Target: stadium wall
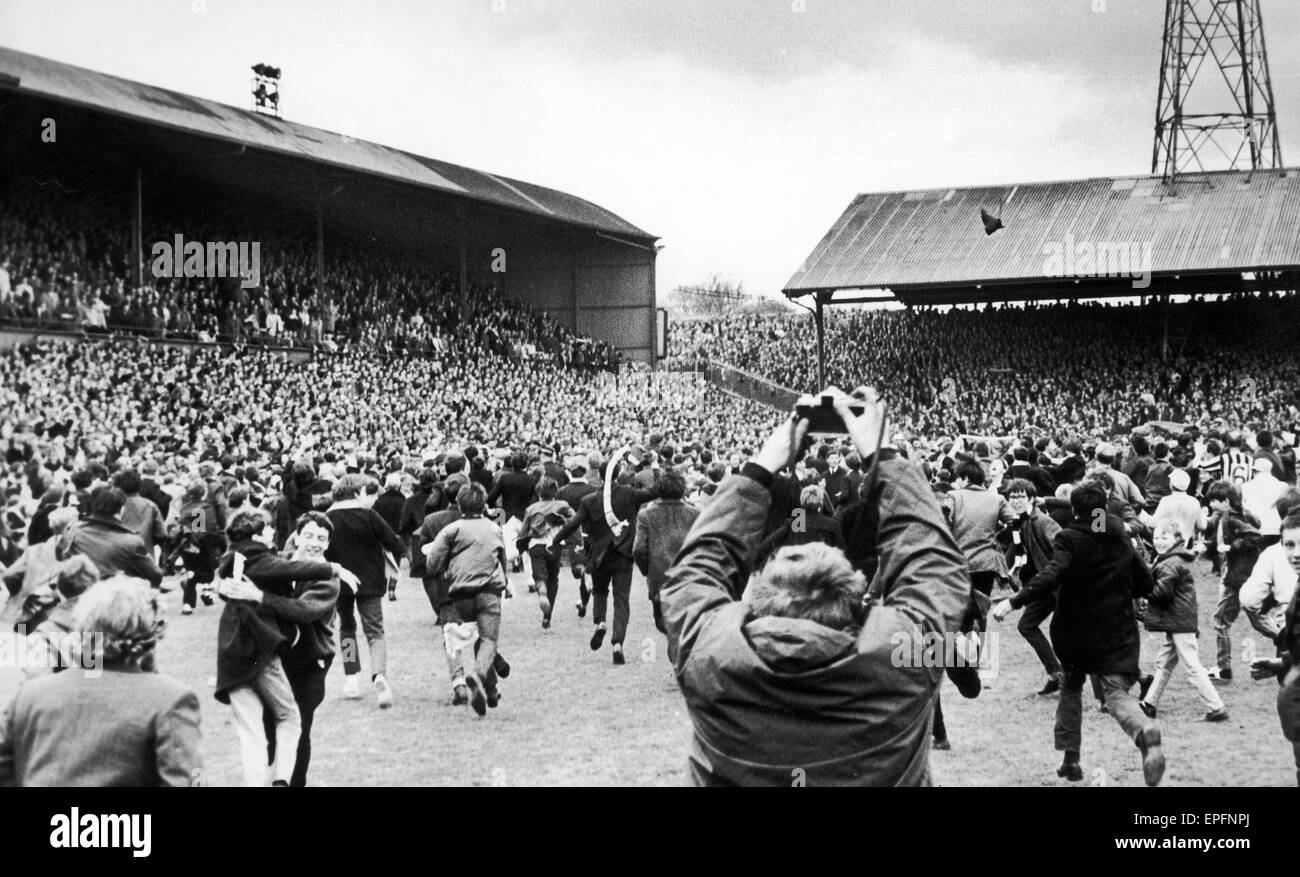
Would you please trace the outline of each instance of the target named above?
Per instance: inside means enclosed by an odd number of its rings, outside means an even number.
[[[492,275],[499,281],[505,295],[527,302],[575,331],[607,341],[622,350],[627,360],[653,362],[655,291],[655,248],[637,243],[617,241],[585,231],[543,232],[502,229],[499,237],[505,256],[506,272]],[[480,262],[477,253],[470,263]]]

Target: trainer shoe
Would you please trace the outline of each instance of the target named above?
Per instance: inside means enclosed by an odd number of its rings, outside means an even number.
[[[378,706],[382,709],[389,709],[393,704],[393,696],[392,691],[383,674],[378,674],[374,680],[374,685],[377,695]]]
[[[1231,682],[1232,678],[1232,672],[1231,668],[1223,668],[1213,667],[1207,669],[1207,675],[1212,681],[1219,682]]]
[[[361,694],[359,688],[359,677],[357,674],[345,675],[345,681],[344,696],[348,699],[361,699]]]
[[[187,605],[183,605],[181,611],[182,616],[187,616],[193,614],[194,609],[195,608]]]
[[[503,599],[513,599],[513,591],[508,585],[503,592]]]
[[[535,583],[528,586],[528,593],[533,594],[538,593],[538,589]]]
[[[606,624],[600,623],[593,634],[590,641],[590,647],[592,651],[596,651],[600,649],[603,643],[606,632]]]
[[[1157,718],[1157,707],[1143,700],[1139,700],[1139,706],[1143,713],[1149,718],[1153,719]]]
[[[469,703],[469,698],[467,689],[464,684],[459,684],[454,687],[452,705],[454,706],[465,705]]]
[[[486,691],[485,693],[487,705],[490,708],[496,708],[499,704],[501,697],[499,690],[495,687]]]
[[[389,583],[388,588],[388,601],[396,601],[397,598],[396,593],[396,582],[394,581]]]
[[[548,614],[543,616],[541,625],[543,629],[549,629],[551,625],[551,616]]]
[[[1165,758],[1161,749],[1161,731],[1156,727],[1152,726],[1140,732],[1135,741],[1142,753],[1144,777],[1147,785],[1153,787],[1158,785],[1163,777],[1165,770]]]
[[[493,668],[499,678],[508,678],[511,671],[511,666],[499,651],[494,657],[493,662]]]
[[[1057,673],[1050,676],[1042,688],[1035,693],[1039,696],[1047,696],[1059,692],[1061,685],[1061,674]]]
[[[950,751],[952,747],[947,738],[933,740],[932,749],[939,751]]]
[[[621,642],[612,645],[613,659],[613,663],[616,665],[623,665],[626,663]]]
[[[1203,719],[1207,722],[1215,723],[1229,720],[1229,714],[1225,707],[1209,711]]]
[[[470,696],[470,705],[476,714],[481,717],[485,716],[487,711],[487,701],[482,682],[477,675],[472,673],[466,675],[466,683]]]

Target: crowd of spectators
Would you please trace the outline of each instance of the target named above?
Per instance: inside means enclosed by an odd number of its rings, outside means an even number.
[[[186,340],[337,350],[350,347],[374,348],[386,353],[440,354],[462,339],[493,352],[518,358],[543,358],[571,367],[617,369],[621,357],[610,344],[573,333],[555,320],[472,280],[462,297],[458,275],[420,262],[333,248],[324,266],[323,284],[318,282],[314,249],[303,240],[259,241],[257,285],[245,288],[240,277],[155,277],[147,244],[145,284],[136,288],[121,224],[104,222],[92,209],[74,204],[20,201],[0,206],[0,325],[52,328]],[[177,222],[163,224],[145,240],[173,244],[174,236],[163,228],[194,227]],[[238,237],[212,229],[184,236],[183,240],[220,241]]]
[[[921,436],[968,434],[1111,435],[1155,420],[1210,427],[1255,425],[1294,432],[1300,420],[1300,359],[1294,355],[1286,329],[1300,313],[1297,297],[1236,297],[1172,305],[1167,308],[1086,304],[951,310],[874,311],[849,307],[827,309],[825,316],[827,380],[840,387],[868,382],[885,392],[895,425]],[[816,391],[816,331],[810,315],[798,314],[744,315],[674,323],[670,334],[674,361],[688,368],[710,359],[734,366],[800,393]],[[1168,321],[1168,356],[1163,346]]]

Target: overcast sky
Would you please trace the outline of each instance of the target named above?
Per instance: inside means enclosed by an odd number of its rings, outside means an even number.
[[[0,0],[0,45],[240,106],[248,106],[249,64],[263,61],[283,68],[284,117],[434,157],[561,189],[592,200],[664,239],[658,273],[659,295],[718,273],[757,293],[776,293],[857,192],[1144,173],[1150,169],[1164,2],[1157,0],[477,0],[257,2],[210,0]],[[1295,166],[1300,158],[1300,2],[1262,0],[1284,156]]]

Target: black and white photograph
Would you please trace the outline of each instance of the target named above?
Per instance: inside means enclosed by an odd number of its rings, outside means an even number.
[[[1300,24],[1300,3],[1266,0],[0,0],[0,787],[93,787],[930,787],[941,807],[951,788],[1038,788],[1032,809],[1086,808],[1072,790],[1179,790],[1103,831],[1105,848],[1250,849],[1252,812],[1178,805],[1193,790],[1300,786],[1300,347],[1300,164]],[[51,847],[104,846],[110,819],[86,802],[51,819]],[[139,824],[113,837],[147,856]]]

